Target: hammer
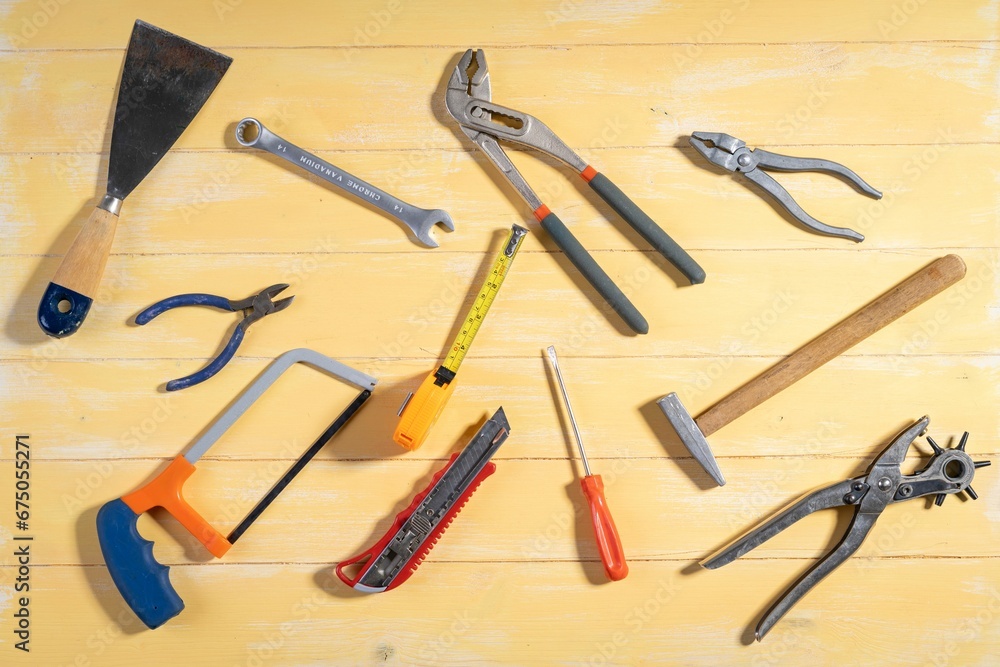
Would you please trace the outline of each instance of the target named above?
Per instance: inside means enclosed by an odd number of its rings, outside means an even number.
[[[707,437],[913,309],[962,279],[966,272],[966,265],[959,256],[952,254],[936,260],[739,388],[693,419],[674,392],[659,399],[657,403],[691,454],[721,487],[725,481],[707,441]]]

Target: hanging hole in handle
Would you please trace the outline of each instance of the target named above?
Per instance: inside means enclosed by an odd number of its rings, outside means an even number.
[[[339,563],[335,568],[335,572],[342,582],[349,586],[353,586],[360,578],[363,570],[369,563],[373,557],[372,552],[367,552],[359,556]]]
[[[64,296],[57,302],[56,307],[58,311],[63,314],[68,313],[72,310],[73,306],[72,301]]]
[[[262,126],[259,121],[253,118],[245,118],[237,125],[236,132],[236,138],[239,143],[244,146],[251,147],[255,145],[260,138],[262,131]]]

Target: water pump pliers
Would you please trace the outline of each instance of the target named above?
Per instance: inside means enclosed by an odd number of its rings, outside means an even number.
[[[544,204],[518,171],[499,144],[501,140],[530,147],[551,156],[572,167],[610,207],[694,284],[705,282],[705,271],[647,215],[604,175],[599,173],[564,143],[542,122],[528,114],[491,102],[491,85],[484,51],[468,49],[461,58],[450,77],[446,94],[446,106],[449,113],[459,124],[462,130],[486,155],[530,207],[536,219],[578,270],[636,333],[648,333],[648,324],[641,314],[557,216]]]
[[[177,391],[204,382],[219,372],[233,357],[242,341],[249,326],[266,316],[284,309],[290,305],[294,295],[276,301],[272,298],[290,286],[286,284],[275,284],[250,297],[240,300],[230,300],[220,296],[201,293],[194,293],[172,296],[153,304],[138,314],[135,319],[136,325],[145,325],[159,315],[169,310],[184,306],[207,306],[230,312],[242,312],[243,318],[236,326],[230,339],[219,355],[200,370],[190,375],[166,382],[166,391]]]

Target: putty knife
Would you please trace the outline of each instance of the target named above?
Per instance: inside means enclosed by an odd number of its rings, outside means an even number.
[[[106,193],[77,236],[44,293],[38,308],[38,322],[44,333],[58,338],[69,336],[78,330],[89,312],[108,258],[123,201],[153,168],[186,128],[214,90],[233,59],[139,20],[134,25],[123,68],[113,126]]]

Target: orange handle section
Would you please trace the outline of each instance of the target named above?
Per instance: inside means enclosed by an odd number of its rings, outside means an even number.
[[[628,567],[619,535],[605,499],[603,482],[599,474],[583,477],[581,483],[583,491],[589,502],[594,530],[602,562],[609,579],[613,581],[624,579],[628,573]]]
[[[455,380],[443,386],[435,384],[436,377],[433,372],[424,381],[405,407],[393,436],[394,442],[413,451],[421,446],[443,410],[454,389],[456,384]]]
[[[132,493],[122,497],[123,502],[131,508],[137,515],[148,511],[154,507],[162,507],[178,520],[194,537],[201,541],[213,556],[222,558],[233,545],[184,500],[182,491],[184,482],[195,472],[196,468],[182,456],[177,456],[165,470],[148,484]]]

